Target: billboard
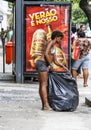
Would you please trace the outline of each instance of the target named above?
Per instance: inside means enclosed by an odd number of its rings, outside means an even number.
[[[68,67],[68,63],[69,57],[68,59],[69,53],[69,33],[70,23],[69,25],[70,17],[70,5],[60,5],[62,4],[54,5],[48,5],[42,4],[40,5],[30,5],[26,6],[25,11],[25,28],[26,34],[25,38],[26,46],[26,69],[25,67],[26,72],[31,72],[36,71],[35,64],[35,62],[34,55],[42,52],[43,50],[44,45],[43,44],[43,35],[42,37],[43,32],[46,32],[47,39],[49,42],[52,31],[56,30],[60,30],[64,35],[64,37],[61,43],[60,42],[60,46],[55,45],[56,50],[58,59],[61,62],[66,66]],[[64,68],[62,66],[60,67],[53,63],[54,71],[64,72]],[[38,45],[41,44],[40,50],[38,53]]]

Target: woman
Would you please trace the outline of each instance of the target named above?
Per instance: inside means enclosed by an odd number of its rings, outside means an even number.
[[[50,43],[46,44],[46,48],[44,49],[43,47],[43,53],[35,59],[36,69],[38,70],[39,76],[39,93],[41,98],[42,104],[42,110],[52,110],[49,105],[48,100],[47,88],[48,76],[48,72],[49,70],[53,70],[52,63],[52,62],[55,58],[52,57],[52,55],[55,55],[55,51],[54,46],[56,44],[60,44],[60,43],[63,38],[63,33],[59,31],[53,31],[51,35],[51,39]],[[62,66],[62,64],[57,62],[57,60],[55,60],[55,63],[59,65],[60,66]]]
[[[84,82],[83,80],[83,86],[86,87],[89,85],[87,84],[89,73],[88,69],[89,61],[89,52],[91,48],[91,46],[90,42],[86,37],[85,39],[85,35],[84,32],[78,32],[78,37],[73,43],[73,49],[76,48],[74,47],[78,45],[79,47],[79,51],[80,49],[79,54],[79,59],[73,61],[72,64],[72,74],[73,78],[75,78],[76,80],[77,75],[77,71],[79,68],[80,66],[82,68],[83,74],[83,78]]]

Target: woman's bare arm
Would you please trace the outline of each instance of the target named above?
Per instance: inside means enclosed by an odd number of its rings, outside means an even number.
[[[54,55],[54,63],[59,66],[63,67],[66,71],[70,72],[66,66],[65,67],[66,63],[65,65],[61,62],[60,63],[57,59],[57,57],[58,56]]]
[[[47,46],[45,53],[45,56],[48,63],[51,64],[52,60],[51,62],[51,59],[50,55],[51,49],[53,46],[53,42],[51,41]]]

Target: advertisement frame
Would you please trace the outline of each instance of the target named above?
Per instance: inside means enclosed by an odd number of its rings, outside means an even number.
[[[33,5],[38,6],[42,5],[45,6],[52,6],[50,5],[58,6],[56,5],[63,6],[69,6],[69,17],[68,24],[69,28],[68,33],[68,68],[70,71],[71,65],[71,2],[50,2],[42,1],[44,2],[40,1],[42,2],[38,1],[39,2],[31,1],[32,2],[28,1],[30,2],[25,1],[24,4],[24,11],[23,9],[24,13],[24,26],[23,30],[24,28],[23,37],[24,43],[23,48],[24,56],[23,54],[24,58],[24,63],[23,61],[24,65],[23,63],[24,69],[24,75],[31,76],[29,77],[37,76],[37,71],[26,71],[26,61],[25,63],[26,59],[26,19],[25,21],[26,15],[26,7],[29,6],[35,6]]]

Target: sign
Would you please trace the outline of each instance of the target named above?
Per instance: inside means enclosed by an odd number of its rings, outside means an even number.
[[[45,45],[43,46],[44,41],[43,36],[44,36],[44,32],[46,32],[47,38],[47,40],[50,40],[51,35],[52,31],[57,30],[61,31],[64,35],[64,37],[61,43],[60,42],[60,47],[58,46],[56,46],[56,50],[58,58],[58,60],[68,67],[68,57],[69,49],[68,51],[69,43],[69,39],[68,41],[69,33],[69,23],[70,17],[69,19],[70,10],[70,6],[62,5],[43,5],[29,5],[31,6],[26,6],[25,10],[26,14],[25,17],[26,25],[25,23],[26,39],[26,72],[36,71],[35,66],[35,61],[34,57],[38,56],[36,55],[42,55],[39,53],[43,52],[44,47]],[[60,72],[64,71],[64,68],[58,66],[53,63],[54,67],[54,71],[60,71]],[[63,61],[60,60],[64,59],[63,60]],[[42,42],[43,40],[43,44]],[[40,47],[39,45],[40,43]]]

